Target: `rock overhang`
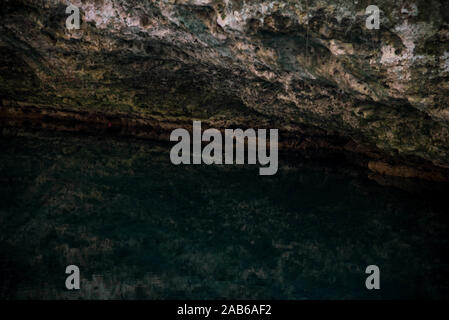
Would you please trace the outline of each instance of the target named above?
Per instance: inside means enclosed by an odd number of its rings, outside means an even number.
[[[80,30],[66,30],[65,25],[67,1],[20,1],[6,1],[1,10],[0,35],[1,64],[0,77],[0,94],[3,106],[30,105],[49,106],[62,110],[112,114],[131,114],[136,117],[151,117],[161,122],[185,123],[189,119],[201,119],[218,126],[235,125],[259,127],[273,125],[290,132],[304,133],[312,128],[323,135],[331,133],[374,148],[392,159],[400,157],[412,159],[444,168],[449,168],[449,113],[447,105],[449,97],[449,45],[448,6],[445,1],[418,1],[407,2],[376,1],[376,5],[382,10],[380,30],[367,30],[365,25],[367,1],[233,1],[229,0],[153,1],[112,0],[92,1],[72,0],[72,4],[80,8],[82,21]]]

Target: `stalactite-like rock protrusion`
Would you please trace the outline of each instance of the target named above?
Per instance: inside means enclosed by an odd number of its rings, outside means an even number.
[[[401,170],[386,170],[400,163],[404,165],[434,166],[442,170],[449,168],[449,4],[442,0],[391,1],[381,0],[375,2],[381,11],[380,30],[366,28],[366,9],[372,2],[347,0],[253,1],[216,0],[141,1],[131,0],[71,1],[81,11],[81,26],[70,30],[65,26],[68,1],[4,0],[0,9],[0,93],[2,119],[21,116],[30,117],[26,110],[40,114],[70,114],[75,119],[99,123],[101,118],[126,118],[110,122],[130,127],[149,121],[161,130],[174,124],[188,124],[193,118],[219,128],[236,125],[242,127],[274,127],[291,140],[288,145],[301,144],[306,136],[340,137],[383,155],[386,166],[374,166],[385,174],[405,172]]]

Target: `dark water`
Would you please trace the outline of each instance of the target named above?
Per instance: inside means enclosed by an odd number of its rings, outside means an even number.
[[[169,147],[146,142],[50,134],[22,134],[16,137],[2,137],[0,142],[0,298],[14,298],[174,299],[178,298],[321,299],[449,298],[448,240],[449,220],[445,206],[430,196],[379,185],[362,174],[343,169],[284,161],[274,177],[259,176],[257,166],[173,166],[169,159]],[[81,272],[81,290],[73,292],[65,290],[65,267],[71,264],[79,265]],[[381,290],[368,291],[365,287],[365,267],[378,264],[381,272]]]

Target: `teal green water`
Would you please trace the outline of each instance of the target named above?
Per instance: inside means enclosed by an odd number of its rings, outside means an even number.
[[[140,141],[47,133],[2,137],[0,141],[0,292],[1,299],[207,299],[372,299],[449,298],[449,261],[447,257],[449,221],[445,206],[431,197],[379,185],[364,174],[329,166],[312,165],[283,159],[277,175],[270,177],[258,176],[258,166],[173,166],[169,159],[169,147]],[[65,267],[71,264],[79,266],[81,273],[81,291],[65,290]],[[381,290],[368,291],[365,287],[365,267],[378,264],[381,272]]]

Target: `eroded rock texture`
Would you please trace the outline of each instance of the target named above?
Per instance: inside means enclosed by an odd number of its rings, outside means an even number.
[[[87,117],[94,118],[101,114],[115,114],[117,124],[123,124],[120,115],[126,115],[131,123],[150,121],[157,125],[188,123],[194,118],[218,127],[277,127],[286,132],[307,132],[311,135],[338,136],[377,150],[393,158],[405,158],[449,169],[449,81],[449,3],[444,0],[389,1],[315,0],[282,1],[186,0],[144,1],[122,0],[70,1],[82,10],[81,30],[68,30],[65,26],[67,1],[9,0],[2,2],[0,14],[0,93],[3,109],[18,116],[28,109],[45,114],[71,110],[71,116],[88,113]],[[367,30],[365,8],[373,3],[382,9],[380,30]],[[302,134],[293,134],[293,139],[301,143]]]

